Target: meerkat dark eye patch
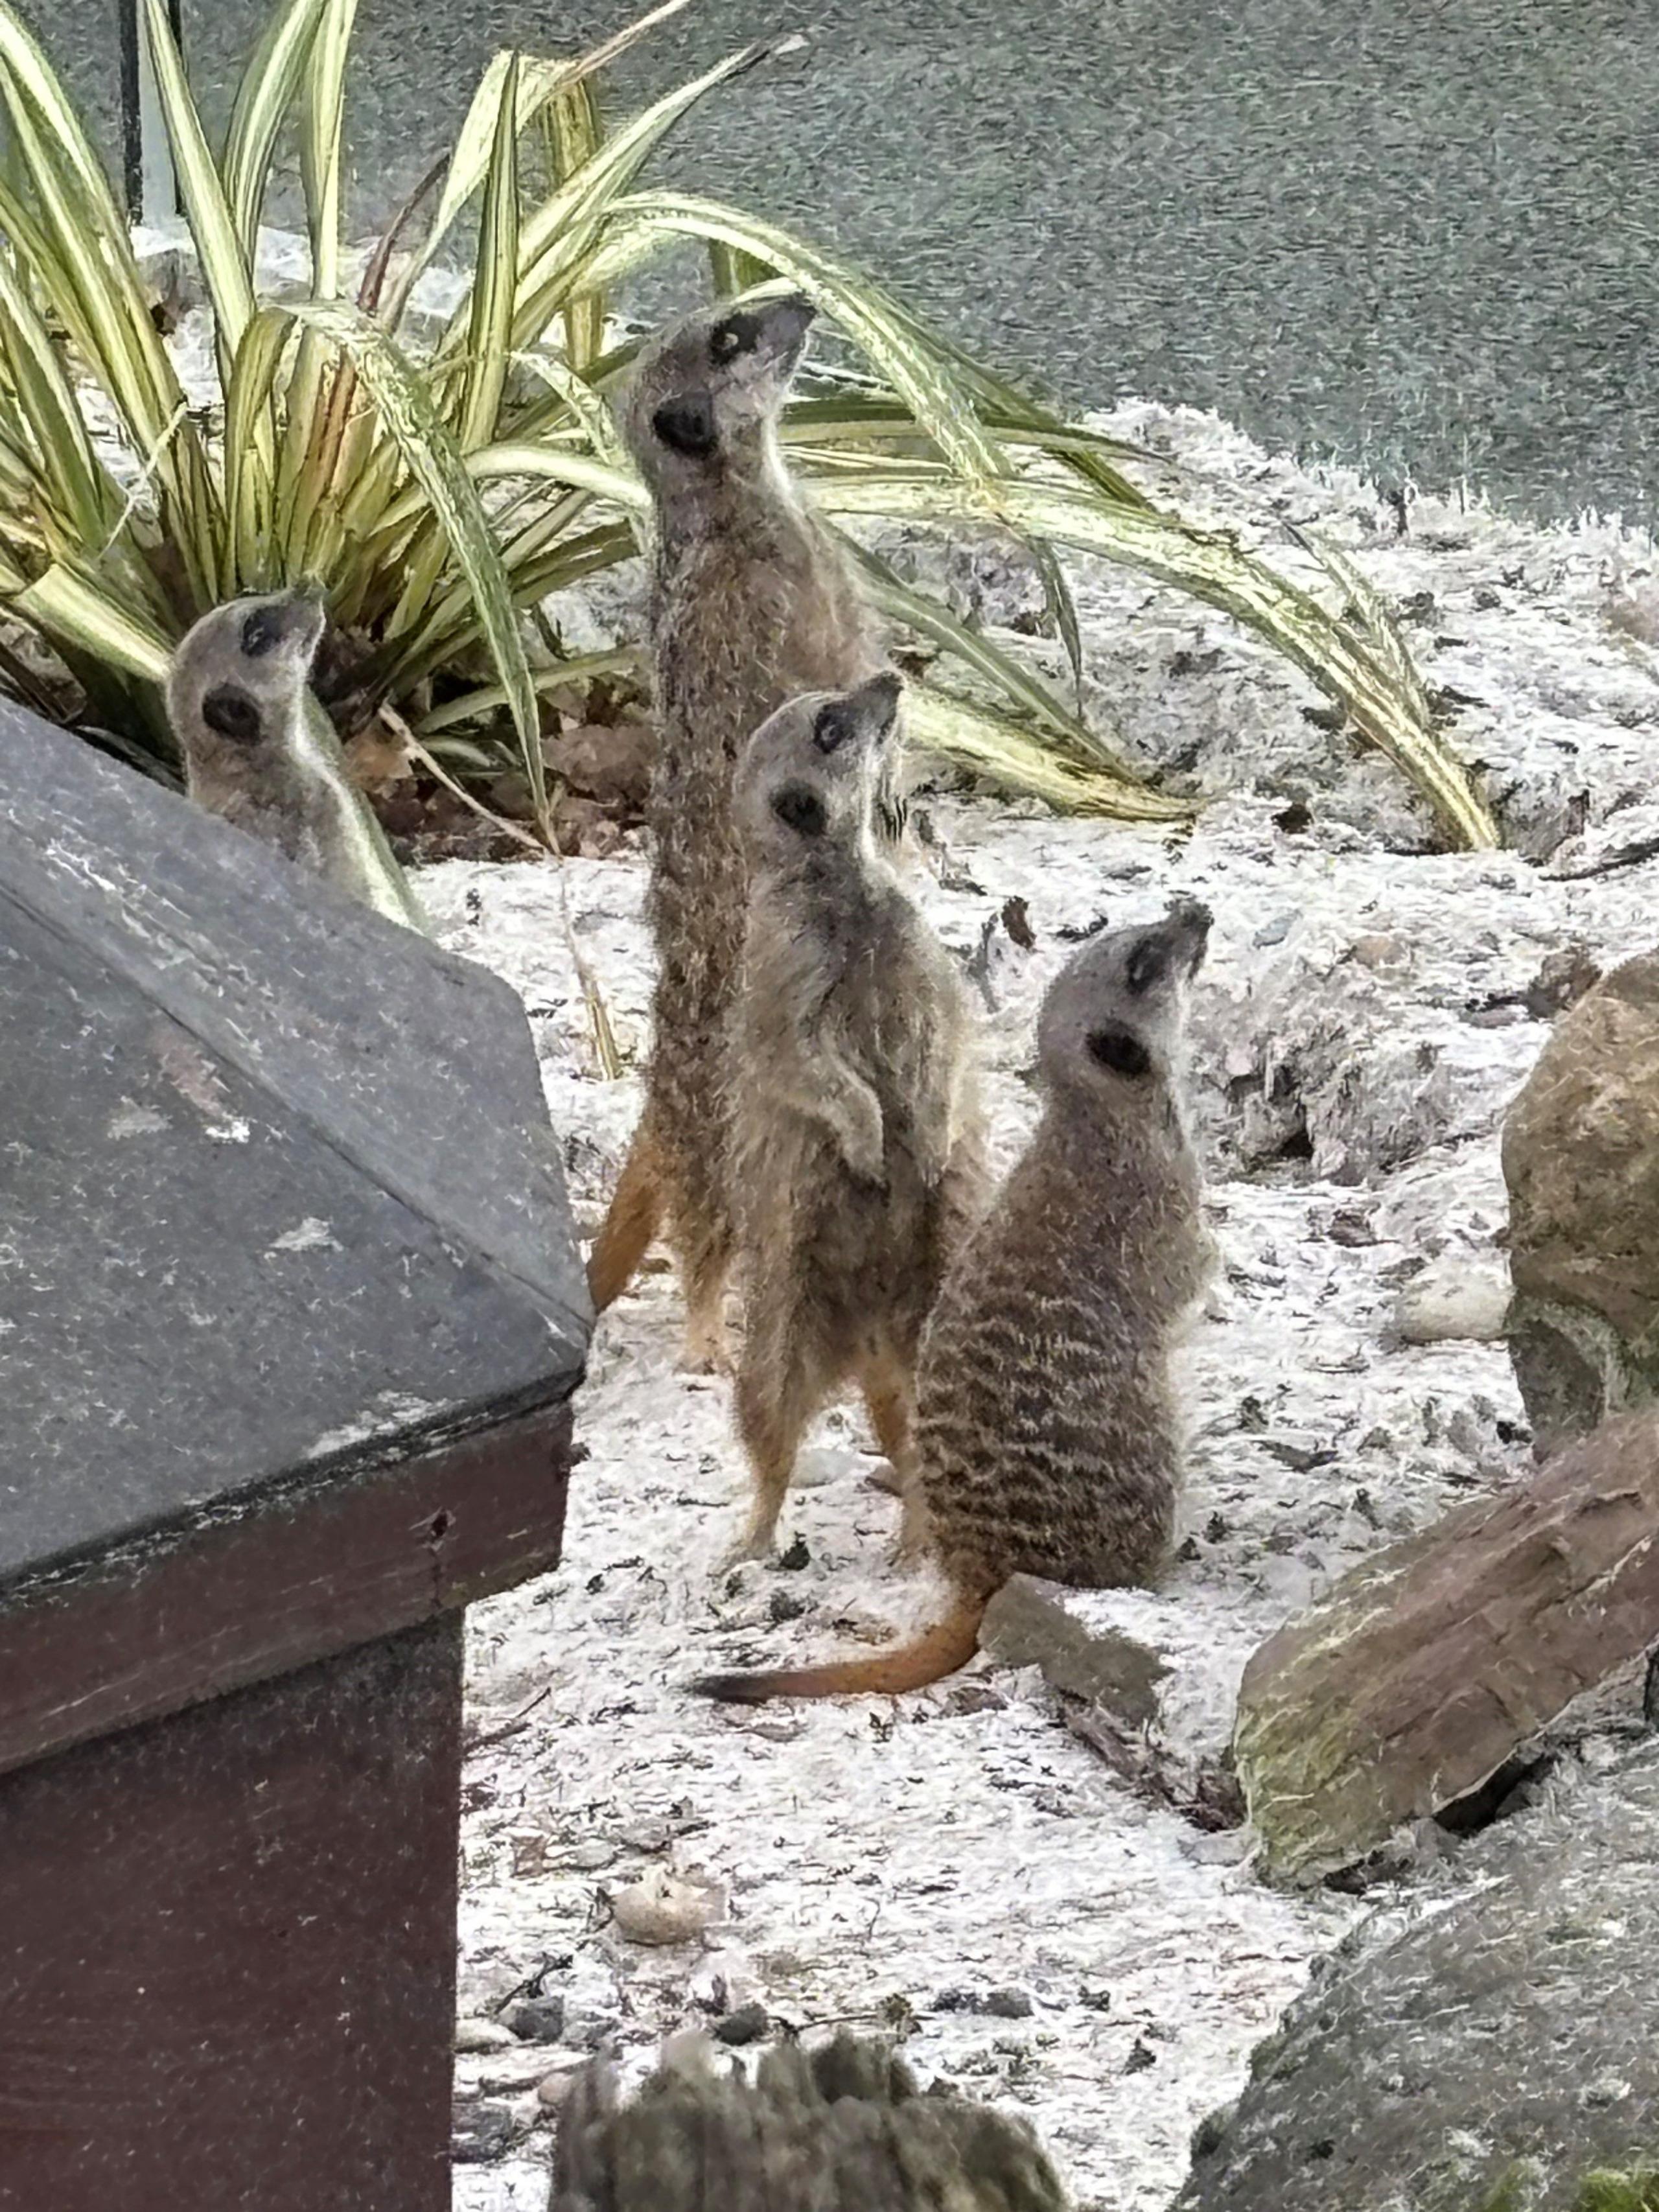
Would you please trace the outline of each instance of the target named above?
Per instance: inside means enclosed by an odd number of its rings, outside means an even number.
[[[713,331],[710,339],[710,355],[714,362],[723,365],[755,349],[760,331],[759,319],[752,314],[738,312],[728,317]]]
[[[1130,1077],[1144,1076],[1152,1067],[1151,1055],[1145,1044],[1125,1028],[1112,1026],[1091,1033],[1087,1039],[1088,1052],[1097,1063],[1116,1073]]]
[[[1170,948],[1167,939],[1159,934],[1141,939],[1130,952],[1125,968],[1126,986],[1134,994],[1143,994],[1165,977],[1170,969]]]
[[[671,450],[691,458],[704,458],[714,451],[718,441],[713,401],[708,392],[691,390],[659,406],[652,417],[653,431],[661,442]]]
[[[246,693],[231,685],[221,685],[208,692],[202,702],[202,719],[210,729],[236,743],[252,744],[258,740],[262,733],[262,719],[257,704]]]
[[[788,785],[774,795],[772,805],[775,815],[789,828],[803,836],[815,837],[823,834],[827,823],[827,815],[822,801],[816,793],[803,785]]]
[[[275,648],[282,638],[283,627],[280,609],[270,606],[257,608],[248,615],[242,626],[240,643],[243,654],[250,658],[263,658]]]
[[[860,717],[854,700],[844,698],[832,701],[819,710],[813,726],[813,741],[818,750],[826,755],[832,753],[858,733]]]

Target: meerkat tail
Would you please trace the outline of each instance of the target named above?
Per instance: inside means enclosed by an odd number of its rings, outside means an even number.
[[[895,1694],[930,1686],[966,1664],[977,1650],[980,1628],[988,1601],[983,1597],[963,1601],[944,1621],[910,1644],[892,1648],[866,1659],[830,1662],[807,1668],[709,1675],[699,1678],[690,1686],[695,1692],[722,1702],[761,1703],[776,1698],[812,1698],[859,1694]]]
[[[586,1271],[588,1287],[596,1311],[602,1314],[625,1290],[637,1271],[658,1230],[662,1212],[663,1196],[655,1149],[645,1130],[636,1130],[605,1217],[589,1255]]]

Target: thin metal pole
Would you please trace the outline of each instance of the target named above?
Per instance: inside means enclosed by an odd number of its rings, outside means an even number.
[[[165,127],[149,49],[143,0],[118,0],[122,115],[122,149],[125,191],[130,220],[148,224],[163,224],[183,211]],[[167,19],[175,41],[183,48],[182,0],[167,0]]]

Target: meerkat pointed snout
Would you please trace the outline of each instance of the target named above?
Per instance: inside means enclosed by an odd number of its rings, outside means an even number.
[[[805,295],[790,295],[689,317],[651,349],[637,370],[623,417],[624,435],[648,483],[662,487],[756,470],[770,460],[776,419],[802,356],[817,310]]]
[[[174,653],[167,687],[169,716],[181,750],[192,797],[213,787],[216,776],[234,775],[234,763],[257,748],[282,746],[299,708],[325,626],[325,611],[320,593],[305,590],[234,600],[211,611],[192,627]]]
[[[778,1672],[705,1678],[696,1688],[730,1701],[913,1689],[937,1680],[972,1657],[988,1599],[1017,1572],[1087,1588],[1155,1581],[1172,1537],[1179,1469],[1177,1411],[1169,1361],[1178,1327],[1202,1291],[1212,1256],[1180,1086],[1188,988],[1205,957],[1212,921],[1206,908],[1182,901],[1159,923],[1100,933],[1074,955],[1048,990],[1037,1029],[1045,1110],[1033,1139],[981,1224],[962,1244],[927,1324],[916,1376],[916,1475],[927,1540],[956,1597],[945,1620],[914,1642],[868,1659]]]
[[[915,1367],[923,1326],[951,1258],[982,1205],[981,1134],[973,1078],[974,1030],[960,970],[913,903],[874,834],[875,798],[899,718],[900,682],[887,672],[842,693],[809,693],[786,704],[754,734],[738,773],[736,811],[750,873],[749,916],[730,1054],[731,1154],[746,1326],[737,1389],[738,1424],[756,1481],[754,1507],[736,1557],[769,1550],[804,1427],[838,1383],[855,1379],[906,1499],[906,1546],[920,1541],[913,1437]]]
[[[802,499],[786,467],[778,428],[815,313],[804,295],[726,301],[686,316],[642,349],[618,411],[623,439],[653,499],[651,635],[659,744],[648,811],[653,861],[647,908],[659,962],[645,1108],[587,1267],[590,1292],[601,1312],[628,1286],[659,1227],[674,1251],[687,1312],[683,1365],[702,1371],[725,1364],[724,1291],[732,1252],[736,1204],[726,1160],[726,1051],[747,913],[747,862],[734,815],[734,771],[753,732],[785,702],[805,692],[843,690],[872,674],[884,658],[846,555]],[[877,814],[890,842],[903,829],[893,749]]]

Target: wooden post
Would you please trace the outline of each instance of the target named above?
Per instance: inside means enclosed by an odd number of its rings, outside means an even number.
[[[0,1284],[0,2212],[441,2212],[447,2206],[464,1606],[556,1562],[572,1449],[570,1407],[592,1322],[524,1011],[504,985],[352,902],[79,742],[0,707],[0,1065],[6,1068]]]

